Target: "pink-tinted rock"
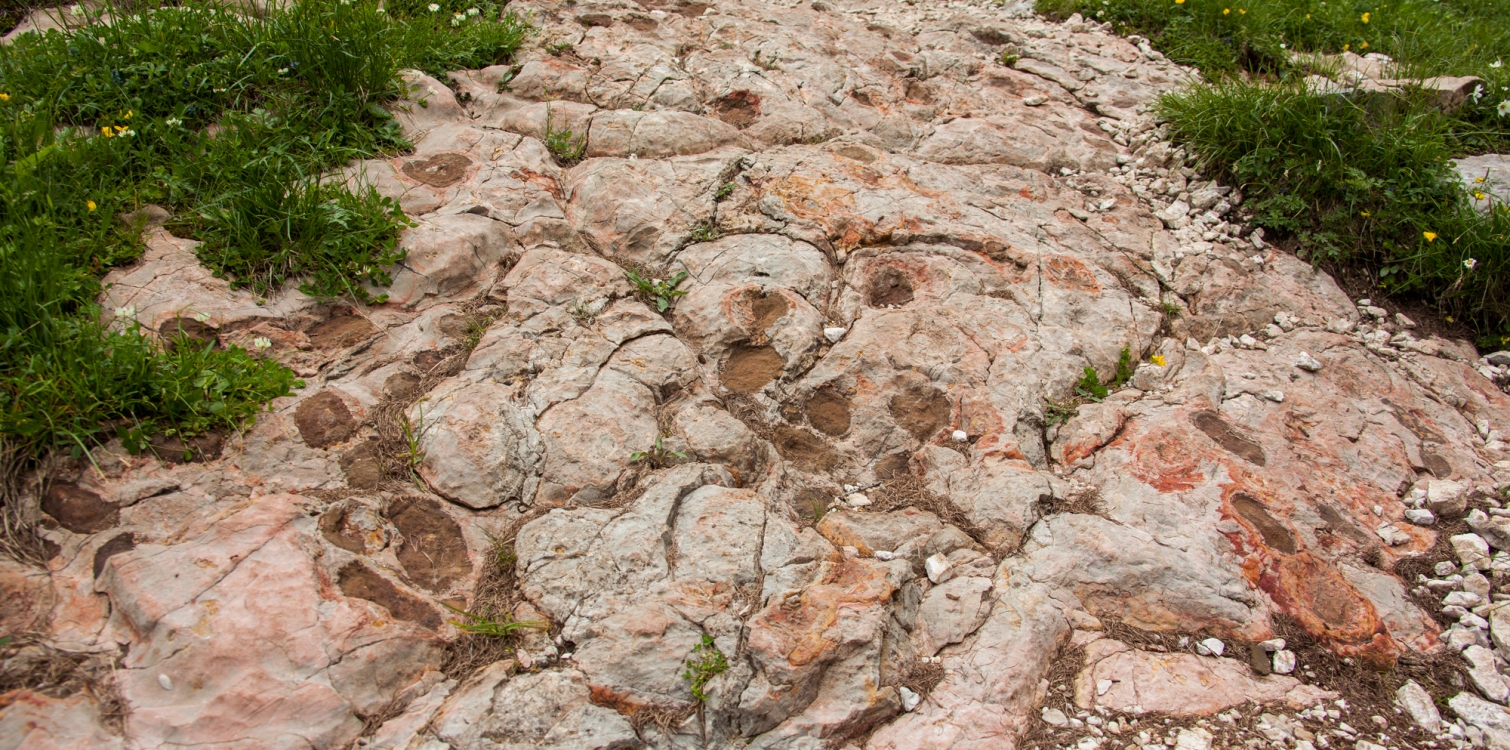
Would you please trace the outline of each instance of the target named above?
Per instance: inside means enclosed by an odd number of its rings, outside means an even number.
[[[1296,679],[1279,675],[1256,677],[1242,660],[1200,656],[1186,653],[1156,653],[1135,649],[1115,640],[1103,638],[1086,645],[1086,665],[1075,680],[1075,702],[1083,708],[1103,707],[1118,712],[1146,712],[1178,716],[1209,715],[1252,700],[1259,703],[1282,702],[1293,708],[1303,708],[1335,697],[1334,693],[1299,683]],[[1103,692],[1097,687],[1109,681],[1112,685]]]

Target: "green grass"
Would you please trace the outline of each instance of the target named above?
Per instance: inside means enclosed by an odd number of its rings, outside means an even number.
[[[1176,140],[1195,154],[1205,168],[1245,191],[1255,224],[1288,241],[1301,256],[1335,269],[1345,266],[1363,267],[1387,293],[1408,295],[1435,305],[1448,319],[1468,323],[1482,335],[1481,344],[1502,346],[1510,326],[1510,215],[1499,211],[1486,218],[1472,211],[1447,162],[1454,156],[1510,151],[1510,117],[1499,115],[1500,102],[1510,100],[1510,20],[1503,3],[1489,0],[1411,0],[1388,4],[1286,0],[1246,3],[1224,0],[1039,0],[1039,10],[1059,18],[1074,12],[1112,22],[1119,31],[1141,33],[1173,60],[1198,67],[1211,83],[1162,99],[1159,112]],[[1420,94],[1351,99],[1315,95],[1302,85],[1305,74],[1332,72],[1326,63],[1311,69],[1289,56],[1293,53],[1384,53],[1399,63],[1398,76],[1474,75],[1484,79],[1483,95],[1446,114]]]
[[[368,189],[353,191],[320,180],[324,172],[354,159],[408,148],[397,123],[380,105],[403,94],[399,71],[412,66],[432,73],[504,62],[530,29],[494,4],[479,4],[476,14],[453,2],[435,13],[422,4],[331,1],[296,4],[260,15],[209,4],[105,9],[112,23],[24,37],[0,49],[0,437],[34,451],[62,444],[84,449],[112,433],[141,448],[150,434],[187,435],[242,426],[268,401],[301,385],[287,369],[238,348],[221,349],[185,340],[170,347],[131,324],[103,324],[96,302],[102,273],[141,254],[139,233],[116,217],[151,202],[169,208],[173,232],[198,240],[200,262],[235,285],[266,294],[293,282],[310,295],[376,301],[401,253],[396,241],[409,222],[395,203]]]

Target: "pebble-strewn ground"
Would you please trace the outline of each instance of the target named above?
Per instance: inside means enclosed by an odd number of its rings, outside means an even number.
[[[1048,24],[1019,7],[931,2],[525,2],[542,30],[516,64],[415,84],[401,114],[416,151],[350,169],[417,217],[387,305],[357,310],[288,293],[259,303],[198,267],[189,242],[154,229],[144,261],[110,275],[107,308],[132,307],[141,323],[239,343],[260,337],[309,384],[246,433],[196,448],[215,457],[180,464],[101,451],[97,467],[57,464],[41,506],[58,553],[43,572],[0,559],[0,631],[33,631],[75,661],[87,689],[16,690],[0,697],[0,748],[843,748],[1373,748],[1510,747],[1501,584],[1510,573],[1510,510],[1500,508],[1510,402],[1497,385],[1510,366],[1346,295],[1330,278],[1244,230],[1240,195],[1188,168],[1143,112],[1192,76],[1147,47],[1080,22]],[[504,603],[522,620],[550,624],[485,660],[449,609]],[[1136,369],[1101,403],[1070,404],[1087,365],[1109,380],[1125,347]],[[634,294],[625,270],[661,279],[688,274],[667,315]],[[694,699],[686,661],[712,660],[715,647],[726,663]],[[542,142],[570,130],[586,158],[559,165]],[[38,645],[16,651],[3,670],[19,675],[59,653]]]

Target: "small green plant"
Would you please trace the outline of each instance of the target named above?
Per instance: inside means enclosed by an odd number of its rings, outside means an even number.
[[[1020,60],[1021,55],[1009,52],[1003,52],[999,58],[1001,65],[1008,67],[1014,66],[1016,62]]]
[[[707,696],[705,689],[710,681],[727,670],[729,665],[725,656],[717,647],[713,638],[703,634],[701,641],[694,647],[685,664],[683,679],[689,680],[691,684],[690,688],[694,699],[700,703],[706,702]]]
[[[685,296],[687,291],[676,288],[690,275],[685,271],[678,272],[668,280],[656,278],[647,278],[632,270],[627,270],[626,276],[635,289],[636,295],[647,304],[654,306],[657,312],[666,312],[672,305],[675,298]]]
[[[720,202],[728,198],[733,193],[737,185],[733,182],[725,182],[716,191],[714,195],[714,201]]]
[[[656,467],[663,466],[673,458],[686,459],[687,455],[681,452],[667,449],[663,445],[663,436],[657,436],[651,448],[645,451],[637,451],[630,454],[631,463],[638,463],[644,461]]]
[[[714,223],[710,221],[699,225],[692,230],[688,236],[689,242],[696,243],[711,242],[721,237],[722,235]]]
[[[545,45],[545,50],[548,54],[558,57],[566,53],[573,51],[574,46],[571,42],[562,41]]]
[[[546,107],[546,124],[543,141],[547,149],[561,166],[568,166],[581,160],[585,152],[586,146],[585,138],[575,139],[572,130],[556,130],[552,121],[550,107]]]
[[[1087,365],[1084,369],[1082,378],[1076,383],[1075,390],[1079,396],[1100,404],[1109,394],[1108,388],[1102,384],[1097,370],[1092,366]]]
[[[426,456],[420,447],[420,439],[423,429],[423,412],[422,403],[416,407],[420,410],[419,419],[420,425],[418,429],[411,423],[406,413],[401,412],[397,418],[399,427],[404,437],[406,445],[406,452],[402,457],[413,481],[418,485],[422,485],[422,481],[419,476],[418,469]]]
[[[813,513],[813,518],[814,524],[820,523],[826,515],[828,511],[828,504],[826,500],[820,496],[814,495],[810,501]]]
[[[781,69],[778,63],[778,55],[774,52],[763,58],[758,49],[751,57],[752,61],[758,66],[764,70],[769,71],[779,71]]]
[[[1162,309],[1166,317],[1173,318],[1179,317],[1182,313],[1182,309],[1178,304],[1171,302],[1162,302]]]
[[[443,602],[443,606],[466,619],[447,621],[464,632],[476,635],[492,637],[506,637],[522,629],[543,629],[547,627],[544,623],[515,620],[507,614],[494,618],[469,612]]]
[[[1120,352],[1113,379],[1108,385],[1112,388],[1119,388],[1127,383],[1133,376],[1135,367],[1133,358],[1129,347],[1123,347]]]
[[[1071,399],[1064,402],[1047,401],[1045,405],[1045,427],[1066,423],[1076,415],[1078,405]]]

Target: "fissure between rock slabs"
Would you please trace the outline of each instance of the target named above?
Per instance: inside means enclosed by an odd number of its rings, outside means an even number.
[[[1085,20],[1049,24],[1016,5],[813,3],[526,4],[541,29],[514,63],[437,80],[411,73],[412,98],[393,107],[415,151],[353,165],[339,176],[371,185],[415,218],[386,304],[358,309],[283,292],[261,303],[199,268],[190,242],[153,229],[140,263],[111,273],[102,304],[132,310],[149,331],[209,314],[202,336],[228,344],[259,337],[309,384],[248,429],[175,464],[106,447],[90,465],[57,461],[34,493],[52,556],[45,570],[0,560],[5,631],[43,634],[6,644],[0,736],[66,747],[274,746],[421,748],[621,747],[862,748],[1330,746],[1443,747],[1508,743],[1500,587],[1508,570],[1505,368],[1462,343],[1414,333],[1348,298],[1330,278],[1247,233],[1236,196],[1186,165],[1144,110],[1192,74]],[[1148,185],[1160,178],[1203,196],[1197,215],[1172,216]],[[591,134],[580,162],[561,167],[542,141],[562,130]],[[665,283],[686,271],[664,314],[624,271]],[[93,658],[121,662],[107,679]],[[1125,349],[1130,377],[1113,379]]]

